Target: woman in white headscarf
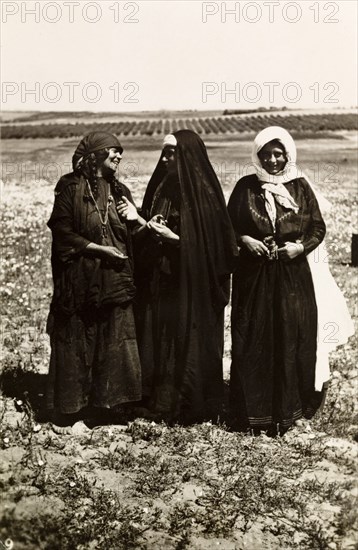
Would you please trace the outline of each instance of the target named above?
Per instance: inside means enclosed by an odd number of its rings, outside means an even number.
[[[231,393],[234,415],[239,426],[263,429],[282,433],[301,417],[311,418],[321,404],[323,383],[329,379],[328,353],[334,346],[344,342],[351,333],[350,319],[342,296],[330,273],[321,244],[325,235],[325,226],[319,206],[325,209],[330,205],[322,196],[318,198],[306,178],[302,177],[296,164],[296,147],[290,134],[281,127],[268,127],[257,135],[253,145],[252,160],[256,173],[242,178],[236,186],[231,196],[228,207],[240,249],[238,268],[233,279],[232,318],[232,350]],[[327,340],[322,332],[327,323],[333,320],[332,311],[324,305],[323,289],[330,292],[330,301],[339,313],[342,332],[335,342]]]

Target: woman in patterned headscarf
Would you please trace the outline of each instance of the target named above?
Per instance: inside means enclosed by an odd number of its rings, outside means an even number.
[[[310,418],[321,404],[321,392],[315,392],[315,372],[317,345],[317,310],[314,287],[307,255],[319,246],[325,236],[325,226],[315,194],[306,179],[300,176],[296,162],[296,149],[293,139],[282,127],[270,127],[258,133],[253,145],[252,160],[256,173],[242,178],[236,186],[230,198],[228,208],[240,249],[239,264],[233,280],[232,315],[232,351],[231,392],[233,413],[238,426],[256,428],[282,433],[302,416]]]
[[[48,329],[52,347],[47,388],[47,408],[56,412],[56,421],[71,422],[81,410],[88,406],[107,411],[120,404],[141,400],[141,374],[132,308],[134,293],[131,233],[137,223],[137,215],[129,190],[114,177],[123,151],[117,137],[104,132],[93,132],[82,139],[73,156],[73,172],[62,177],[56,186],[54,207],[48,224],[53,234],[52,261],[54,292],[48,322]]]
[[[149,407],[157,416],[171,422],[189,423],[211,418],[216,420],[220,413],[223,396],[223,374],[222,370],[224,310],[229,298],[229,280],[237,255],[237,246],[220,184],[209,160],[204,143],[196,133],[189,130],[181,130],[166,137],[161,157],[149,183],[143,201],[142,214],[148,223],[137,243],[136,283],[138,292],[137,301],[137,330],[143,377],[143,395],[147,396]]]

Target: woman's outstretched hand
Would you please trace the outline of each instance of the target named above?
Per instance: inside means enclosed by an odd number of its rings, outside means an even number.
[[[267,246],[261,241],[253,238],[247,235],[243,235],[240,239],[240,243],[245,246],[254,257],[267,256],[269,256],[269,250]]]
[[[304,248],[303,244],[299,243],[291,242],[285,242],[284,246],[280,248],[278,248],[278,255],[279,259],[285,261],[289,261],[295,258],[304,252]]]
[[[129,258],[125,255],[116,248],[117,247],[111,246],[104,246],[102,252],[102,257],[106,260],[110,261],[116,264],[119,264]]]
[[[128,221],[137,221],[138,219],[138,213],[136,207],[124,196],[123,195],[121,200],[116,206],[117,211],[119,216],[123,218]]]
[[[178,235],[171,230],[165,225],[152,220],[147,223],[147,227],[150,231],[152,235],[155,239],[159,241],[178,244],[180,239]]]
[[[121,265],[129,257],[125,255],[114,246],[108,246],[100,245],[91,242],[87,245],[86,249],[86,253],[90,256],[99,258],[103,260],[108,261],[116,265]]]

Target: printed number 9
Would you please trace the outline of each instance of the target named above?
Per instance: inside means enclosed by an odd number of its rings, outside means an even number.
[[[4,543],[1,540],[0,543],[1,547],[2,547],[8,550],[12,550],[14,545],[14,544],[12,540],[13,539],[7,538]]]

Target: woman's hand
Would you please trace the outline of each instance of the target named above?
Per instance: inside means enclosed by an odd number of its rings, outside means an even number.
[[[178,244],[180,239],[178,235],[176,234],[165,225],[152,220],[147,223],[147,227],[151,232],[152,236],[159,241]]]
[[[114,264],[119,265],[129,258],[116,248],[117,247],[109,246],[99,245],[95,243],[89,243],[86,248],[86,253],[90,256],[102,259],[110,262]]]
[[[304,253],[304,248],[303,244],[299,243],[291,242],[285,242],[284,246],[280,248],[278,248],[278,255],[279,259],[285,261],[289,261],[295,258],[301,254]]]
[[[253,238],[247,235],[243,235],[240,239],[240,244],[244,245],[254,257],[267,256],[269,256],[269,250],[265,244],[263,242]]]
[[[116,264],[121,263],[128,259],[128,256],[125,255],[115,247],[113,246],[103,246],[102,257],[106,260],[116,263]]]
[[[138,213],[136,207],[124,196],[123,195],[121,200],[116,206],[117,211],[119,216],[123,218],[128,221],[137,221],[138,219]]]

